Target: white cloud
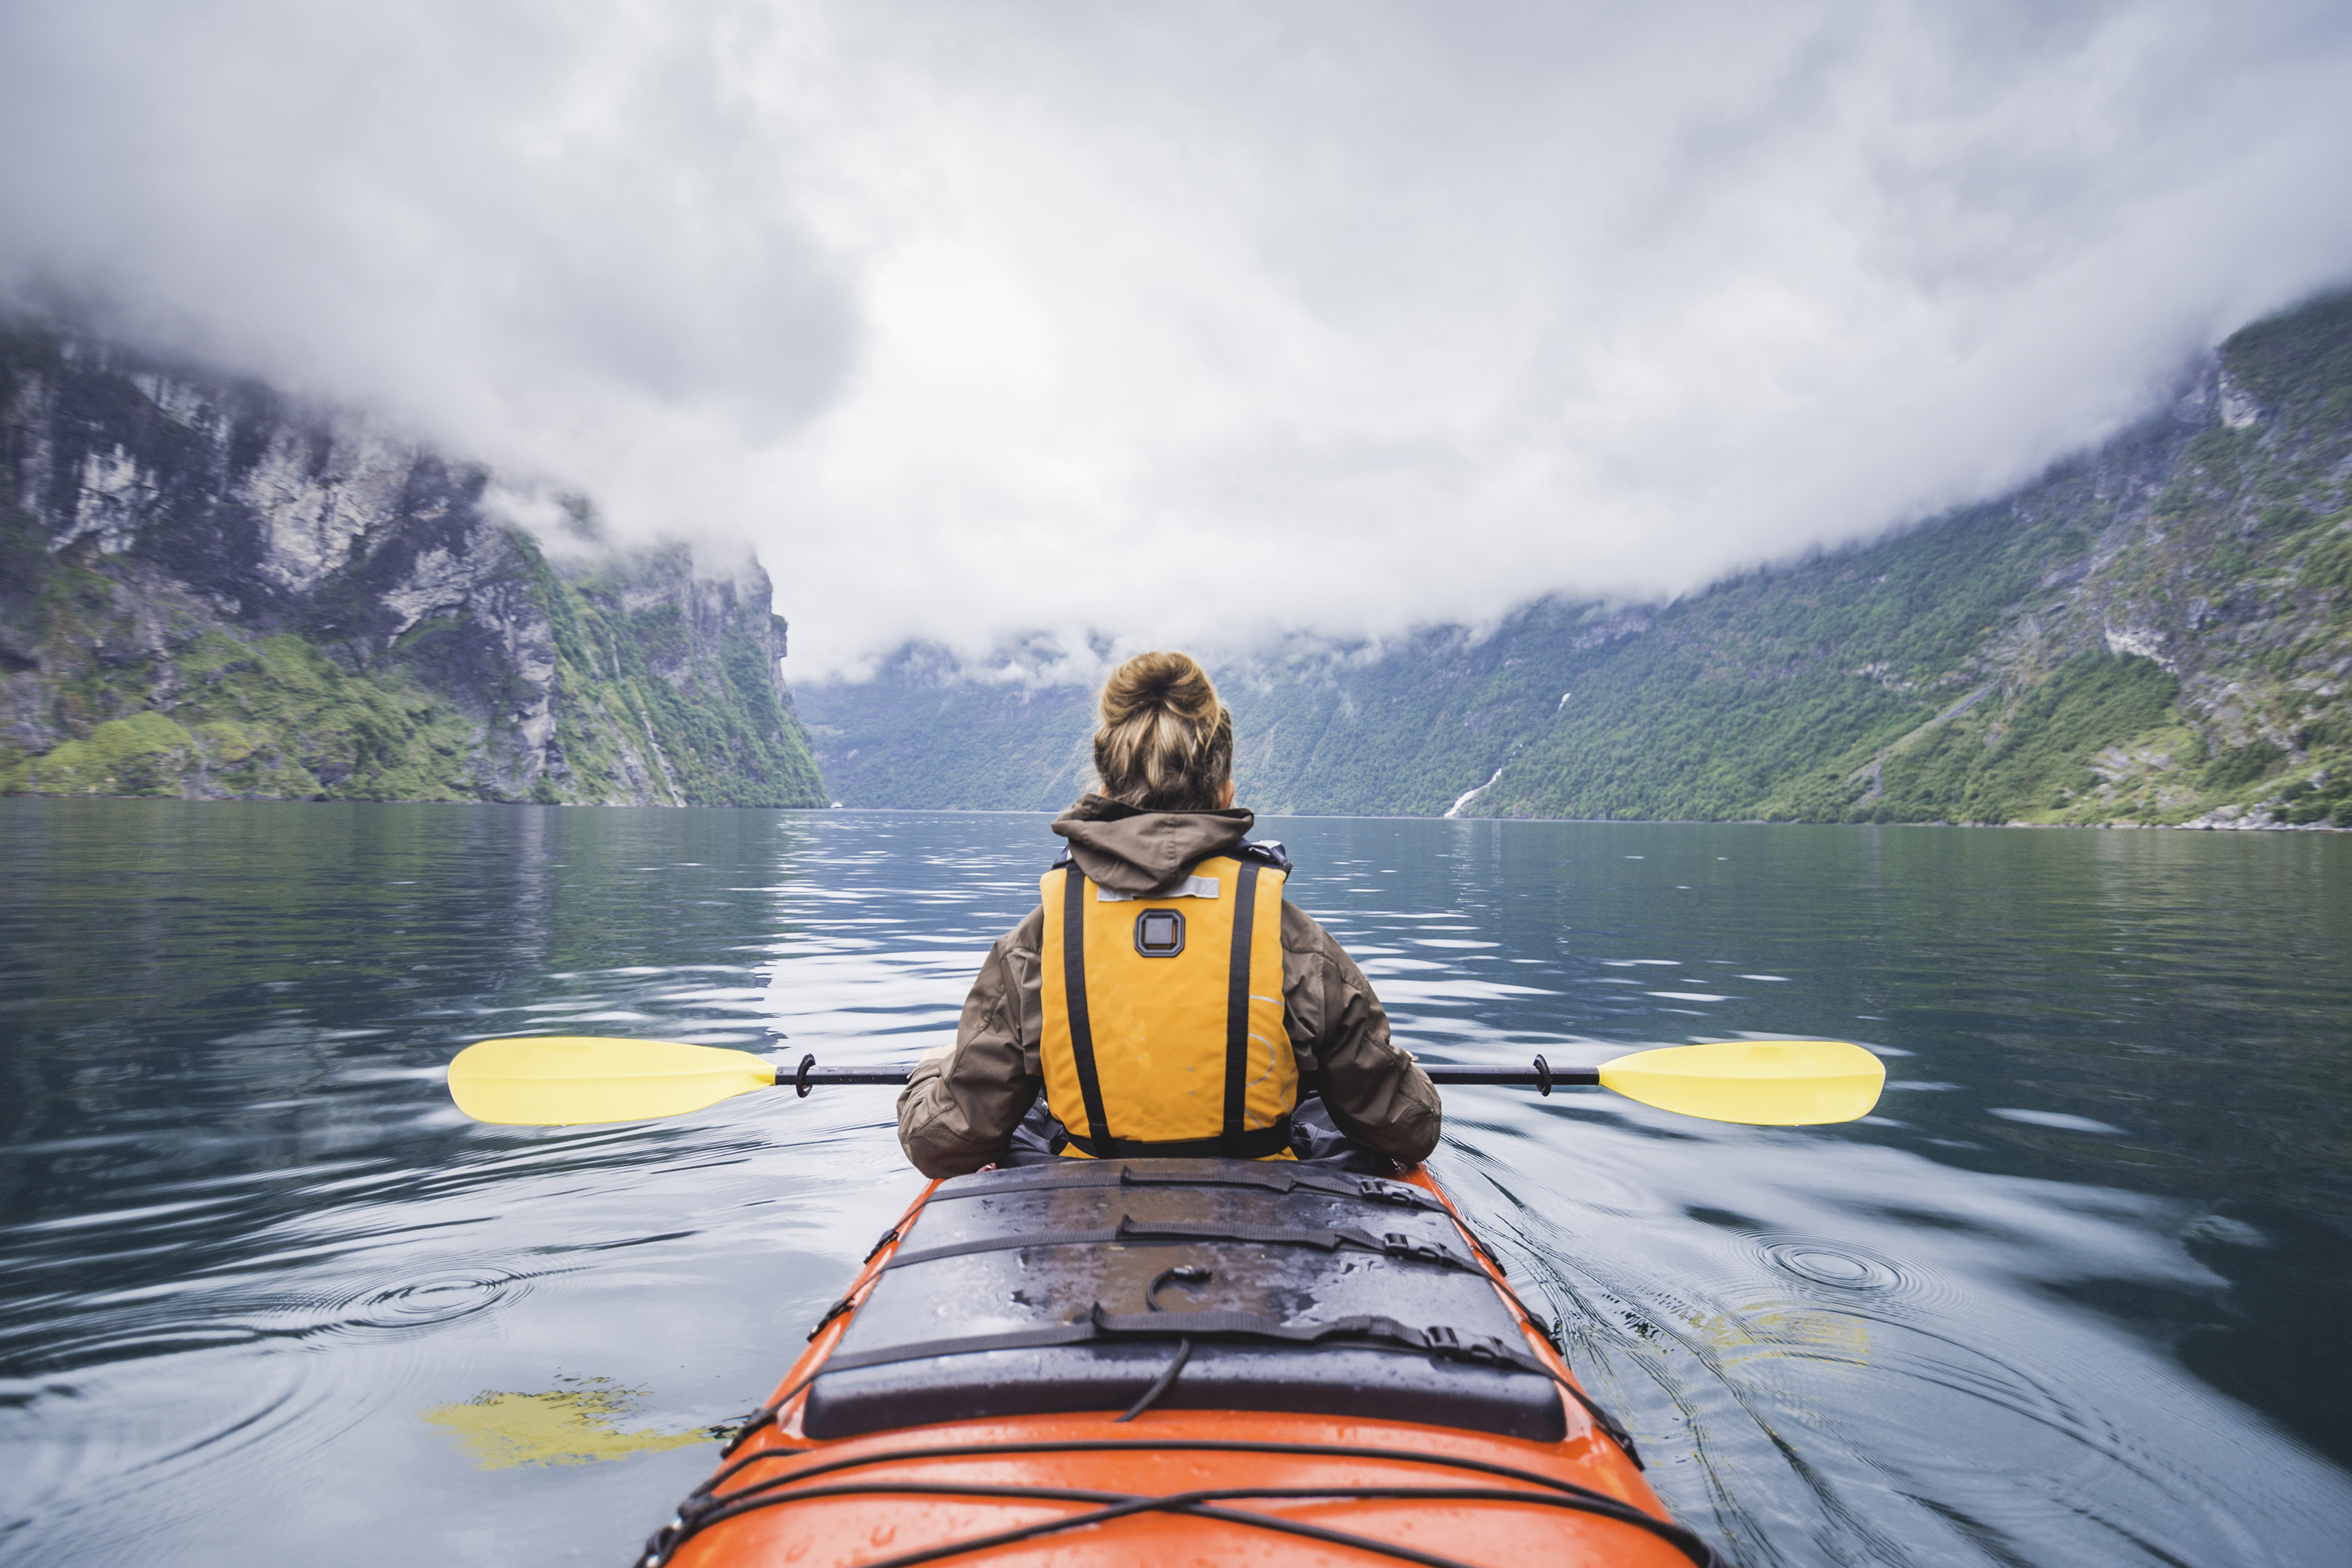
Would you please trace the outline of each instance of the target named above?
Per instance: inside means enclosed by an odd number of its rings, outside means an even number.
[[[625,4],[328,9],[251,1],[201,10],[89,0],[0,22],[0,264],[105,293],[152,330],[318,389],[374,400],[458,447],[592,490],[622,527],[726,531],[755,541],[777,576],[803,675],[916,634],[977,649],[1011,632],[1232,641],[1278,628],[1344,635],[1494,612],[1542,590],[1660,593],[1998,489],[2147,408],[2197,345],[2352,270],[2340,159],[2352,142],[2352,13],[2325,4],[1524,6]]]

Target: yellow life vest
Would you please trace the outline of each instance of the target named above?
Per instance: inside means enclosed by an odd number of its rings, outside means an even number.
[[[1055,868],[1040,880],[1044,905],[1042,1059],[1048,1109],[1067,1129],[1066,1153],[1095,1157],[1180,1157],[1292,1158],[1288,1119],[1298,1100],[1296,1058],[1285,1027],[1280,923],[1284,872],[1253,859],[1221,856],[1197,863],[1184,886],[1169,894],[1136,896],[1108,892],[1085,877],[1075,863]]]

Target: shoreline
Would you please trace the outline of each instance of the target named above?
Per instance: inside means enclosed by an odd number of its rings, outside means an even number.
[[[1317,821],[1502,823],[1564,823],[1614,826],[1723,826],[1903,828],[2325,833],[2352,833],[2326,822],[2302,823],[2210,816],[2181,823],[2110,822],[2048,823],[2012,821],[2003,823],[1890,822],[1740,818],[1707,819],[1493,817],[1385,814],[1347,815],[1266,811],[1258,816]],[[314,797],[205,797],[20,792],[0,795],[0,801],[153,801],[186,805],[245,806],[394,805],[494,810],[522,809],[580,810],[740,811],[817,815],[842,813],[886,815],[1029,816],[1051,818],[1056,812],[1042,808],[989,808],[950,806],[898,806],[712,805],[405,799],[346,799]]]

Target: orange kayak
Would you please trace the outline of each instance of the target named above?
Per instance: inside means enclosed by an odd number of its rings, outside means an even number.
[[[775,1393],[639,1559],[643,1568],[890,1568],[941,1561],[995,1564],[1259,1563],[1274,1568],[1402,1562],[1455,1568],[1559,1564],[1719,1568],[1707,1544],[1672,1520],[1642,1476],[1631,1438],[1585,1395],[1543,1330],[1425,1169],[1379,1178],[1281,1162],[1065,1159],[933,1183],[882,1239]]]

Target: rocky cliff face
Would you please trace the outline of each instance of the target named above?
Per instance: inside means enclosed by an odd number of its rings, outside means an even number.
[[[753,560],[712,563],[681,545],[627,552],[593,548],[586,504],[571,506],[583,542],[553,562],[530,532],[504,520],[487,469],[446,460],[347,411],[303,406],[256,384],[216,377],[61,330],[22,326],[0,334],[0,789],[15,793],[790,806],[823,805],[822,786],[778,668],[786,642],[767,575]]]
[[[1442,626],[1386,646],[1216,661],[1240,731],[1236,766],[1246,798],[1265,811],[1599,818],[2352,826],[2352,296],[2336,296],[2241,331],[2195,375],[2176,405],[2009,496],[1862,546],[1746,575],[1668,605],[1611,606],[1547,600],[1524,606],[1486,635]],[[914,649],[869,683],[803,693],[834,789],[848,805],[1022,806],[1060,804],[1087,782],[1086,694],[967,677]]]

